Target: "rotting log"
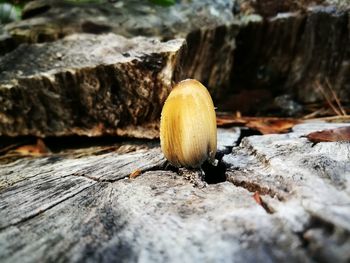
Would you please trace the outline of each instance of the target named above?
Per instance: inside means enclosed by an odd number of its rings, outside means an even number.
[[[220,147],[233,147],[231,154],[226,152],[221,162],[227,166],[227,181],[198,188],[176,172],[167,169],[157,144],[130,152],[117,151],[93,156],[71,156],[56,154],[46,157],[23,159],[10,163],[0,165],[0,178],[2,182],[0,193],[0,256],[3,262],[50,262],[58,260],[68,262],[176,262],[180,259],[187,262],[213,261],[228,262],[348,262],[350,258],[350,207],[349,146],[347,142],[330,142],[313,145],[304,136],[313,131],[340,126],[335,124],[318,123],[297,125],[289,134],[253,136],[245,138],[235,147],[236,130],[219,130]],[[143,172],[134,179],[128,179],[128,175],[137,168]],[[221,137],[231,136],[231,146]]]
[[[179,39],[166,42],[161,42],[155,39],[140,37],[129,39],[113,34],[100,35],[82,34],[76,34],[51,43],[35,44],[31,45],[25,44],[0,58],[0,135],[13,136],[23,135],[48,136],[79,135],[97,136],[105,134],[129,136],[143,138],[154,138],[158,136],[158,125],[161,108],[174,82],[179,78],[184,39]]]

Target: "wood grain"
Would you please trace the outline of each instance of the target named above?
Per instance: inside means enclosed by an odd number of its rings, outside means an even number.
[[[349,261],[350,235],[350,192],[348,159],[349,148],[347,143],[322,142],[314,146],[303,135],[319,129],[336,128],[337,124],[318,124],[297,125],[289,134],[253,136],[244,138],[239,146],[232,146],[232,153],[224,152],[223,162],[226,166],[227,182],[210,184],[203,188],[194,187],[186,175],[194,172],[184,169],[178,173],[165,169],[162,157],[157,146],[126,153],[106,153],[95,156],[69,157],[40,157],[33,159],[28,158],[0,166],[0,178],[11,183],[0,190],[0,256],[3,262],[112,262],[177,262],[181,259],[187,262],[211,261],[234,262],[310,262],[319,261],[345,262]],[[225,142],[221,137],[236,131],[219,129],[219,141]],[[142,170],[140,176],[128,179],[129,171]]]
[[[158,125],[161,108],[173,84],[177,80],[184,39],[165,42],[143,37],[129,39],[113,34],[98,35],[84,34],[76,34],[53,43],[22,45],[12,52],[0,58],[0,101],[2,106],[0,110],[0,135],[13,136],[25,135],[46,136],[58,136],[79,135],[96,136],[108,134],[144,138],[153,138],[158,137]]]

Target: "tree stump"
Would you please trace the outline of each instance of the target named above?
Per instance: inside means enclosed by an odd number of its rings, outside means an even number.
[[[137,262],[177,262],[181,259],[187,262],[210,261],[233,262],[312,262],[316,261],[331,262],[347,262],[350,258],[350,207],[349,146],[348,142],[320,143],[314,145],[303,136],[314,130],[337,127],[337,124],[300,124],[289,134],[244,137],[238,147],[233,140],[229,146],[223,140],[219,148],[231,147],[232,151],[225,153],[221,161],[227,168],[224,172],[227,180],[201,188],[195,187],[187,177],[195,171],[183,170],[168,170],[157,143],[135,146],[125,141],[111,152],[85,156],[57,153],[46,157],[22,159],[11,163],[0,165],[0,242],[1,246],[0,255],[3,262],[49,262],[53,261],[78,262]],[[239,137],[239,130],[219,130],[219,137],[230,134],[232,139]],[[206,176],[217,176],[218,170],[207,172]]]
[[[88,33],[99,34],[111,32],[130,38],[136,36],[156,37],[162,40],[186,38],[188,51],[183,61],[183,70],[185,78],[195,78],[207,86],[221,110],[240,110],[251,114],[257,112],[256,105],[273,104],[274,98],[286,94],[299,103],[319,102],[325,99],[317,86],[316,81],[326,90],[329,83],[340,99],[348,104],[350,86],[349,73],[349,14],[350,0],[344,0],[287,0],[282,2],[278,0],[259,1],[243,0],[221,0],[215,1],[201,0],[185,1],[166,8],[145,2],[133,0],[99,4],[76,4],[65,1],[50,0],[50,1],[37,0],[32,2],[25,8],[23,16],[24,20],[6,25],[0,37],[0,54],[7,52],[22,43],[33,43],[53,41],[74,33]],[[262,97],[251,103],[249,97]],[[238,96],[247,90],[253,92],[246,95]]]
[[[46,149],[44,143],[38,143],[45,151],[29,152],[14,150],[12,154],[0,156],[0,262],[222,262],[350,262],[350,155],[349,142],[311,142],[305,136],[311,132],[350,124],[308,123],[296,125],[290,133],[251,136],[242,128],[218,129],[218,166],[203,165],[203,172],[170,166],[162,155],[157,138],[161,107],[175,81],[193,76],[207,85],[220,109],[241,110],[243,104],[252,113],[262,110],[259,101],[270,107],[275,97],[288,96],[280,104],[317,102],[323,98],[314,86],[329,85],[333,93],[344,102],[348,102],[349,86],[349,0],[285,1],[253,1],[249,0],[187,1],[165,8],[134,0],[104,4],[74,4],[67,1],[33,1],[25,8],[22,21],[9,24],[0,29],[0,154],[17,147],[18,141],[41,137],[51,150]],[[109,141],[101,146],[101,140]]]
[[[155,39],[141,37],[129,39],[113,34],[102,35],[76,34],[52,43],[28,45],[22,45],[12,52],[0,58],[0,102],[2,106],[0,110],[0,135],[13,136],[23,135],[48,136],[84,135],[93,136],[110,134],[146,138],[154,138],[158,136],[158,124],[161,108],[171,89],[174,81],[178,81],[179,77],[184,39],[179,39],[166,42],[161,42]]]

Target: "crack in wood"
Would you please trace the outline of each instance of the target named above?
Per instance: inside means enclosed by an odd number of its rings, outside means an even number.
[[[276,197],[277,197],[279,201],[284,201],[285,199],[286,198],[282,196],[276,192],[272,189],[265,186],[263,186],[256,182],[246,181],[235,178],[234,174],[230,176],[228,176],[227,181],[231,182],[233,184],[238,187],[241,187],[247,190],[252,193],[258,192],[261,195],[268,195],[273,198]]]
[[[100,179],[95,178],[91,176],[87,175],[83,173],[77,173],[79,172],[75,173],[74,173],[69,176],[75,176],[87,178],[87,179],[92,180],[96,182],[101,182]],[[120,179],[122,179],[121,177]]]
[[[341,255],[343,255],[339,262],[347,262],[348,259],[346,251],[349,249],[350,233],[349,231],[333,224],[334,223],[329,222],[310,212],[308,212],[310,215],[308,222],[301,231],[295,232],[295,235],[299,238],[301,242],[301,246],[311,258],[317,261],[324,262],[329,262],[334,257]],[[327,244],[336,243],[337,247],[327,246]],[[338,253],[341,251],[342,253]]]

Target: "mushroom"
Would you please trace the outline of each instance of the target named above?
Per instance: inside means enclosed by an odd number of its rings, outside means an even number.
[[[217,165],[215,158],[217,143],[217,138],[216,115],[212,99],[207,89],[199,81],[192,79],[187,79],[178,83],[173,89],[166,100],[161,113],[160,132],[160,136],[161,148],[167,160],[173,165],[177,167],[196,168],[200,168],[203,163],[207,160],[213,165]]]

